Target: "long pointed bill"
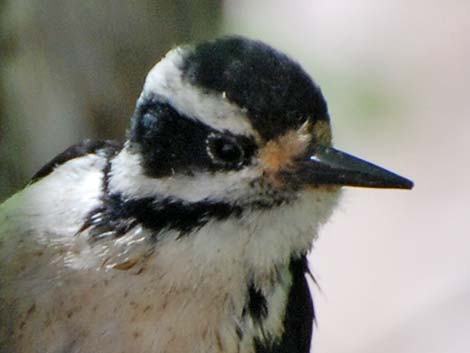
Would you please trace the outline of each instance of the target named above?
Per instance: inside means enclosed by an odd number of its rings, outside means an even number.
[[[314,152],[307,159],[299,162],[299,168],[295,173],[296,179],[306,184],[323,185],[337,185],[376,188],[387,188],[410,189],[414,186],[412,181],[373,164],[343,152],[330,147],[320,146],[316,146]]]

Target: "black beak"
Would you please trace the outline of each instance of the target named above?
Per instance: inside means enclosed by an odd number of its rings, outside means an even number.
[[[378,188],[387,188],[410,189],[414,186],[412,181],[373,164],[343,152],[330,147],[316,145],[312,153],[298,162],[299,169],[295,170],[295,179],[306,184],[321,185],[333,185]]]

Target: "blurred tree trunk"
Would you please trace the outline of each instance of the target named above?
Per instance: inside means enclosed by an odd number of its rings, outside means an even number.
[[[35,1],[31,0],[0,0],[0,190],[0,201],[24,184],[29,176],[44,163],[66,147],[86,137],[122,139],[147,72],[169,49],[177,44],[215,37],[218,33],[221,8],[219,1],[199,0],[147,0],[139,1],[107,0],[94,1],[52,0]]]

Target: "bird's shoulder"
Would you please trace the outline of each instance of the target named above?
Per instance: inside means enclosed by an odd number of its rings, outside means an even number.
[[[67,149],[54,158],[38,171],[27,186],[12,196],[0,205],[0,239],[4,242],[10,242],[16,239],[30,240],[55,238],[62,239],[70,239],[80,228],[89,212],[100,205],[105,181],[105,172],[111,157],[119,151],[119,145],[110,141],[95,141],[86,140]],[[24,237],[25,233],[33,236]]]
[[[122,147],[120,143],[110,140],[95,140],[85,139],[76,144],[69,147],[60,153],[48,162],[35,173],[31,179],[30,183],[33,183],[49,175],[58,167],[73,159],[85,156],[89,154],[97,154],[105,158],[115,155]]]

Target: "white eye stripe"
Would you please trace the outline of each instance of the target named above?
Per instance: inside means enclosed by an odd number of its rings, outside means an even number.
[[[199,121],[211,127],[220,131],[227,130],[234,134],[238,134],[248,136],[252,136],[259,139],[258,135],[253,128],[245,110],[228,101],[225,93],[218,94],[206,92],[199,88],[190,84],[182,76],[181,68],[185,53],[185,48],[176,48],[168,53],[159,63],[154,66],[147,76],[143,91],[139,100],[138,104],[143,102],[147,96],[155,95],[164,100],[169,104],[180,114]]]
[[[206,199],[212,199],[221,201],[233,192],[243,195],[250,181],[255,179],[261,175],[260,169],[256,166],[248,167],[238,171],[224,171],[210,174],[204,173],[197,173],[190,176],[176,174],[169,177],[161,178],[154,178],[146,176],[142,168],[141,157],[137,154],[131,153],[125,148],[113,160],[110,174],[109,185],[109,189],[110,193],[121,193],[124,198],[169,197],[175,197],[184,201],[191,202],[197,202]]]

